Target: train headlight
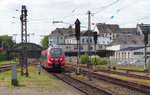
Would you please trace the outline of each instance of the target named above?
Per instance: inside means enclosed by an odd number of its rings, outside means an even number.
[[[62,60],[62,58],[59,59]]]
[[[53,58],[50,59],[53,60]]]

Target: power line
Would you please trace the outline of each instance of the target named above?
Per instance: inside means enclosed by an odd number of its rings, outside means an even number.
[[[99,11],[96,11],[97,12],[91,13],[92,15],[93,16],[98,13],[104,10],[118,2],[120,1],[119,0],[115,1],[103,7],[100,7],[100,8],[100,10],[97,9],[99,9],[99,8],[96,9],[94,9]],[[88,17],[84,18],[83,20],[80,21],[85,21],[87,18]]]
[[[103,8],[93,13],[93,16],[98,13],[104,10],[118,2],[120,1],[118,0],[116,1],[115,1],[103,7],[101,7]]]
[[[123,26],[137,21],[145,19],[150,18],[150,16],[147,16],[139,18],[135,20],[132,20],[132,21],[119,25],[122,26]]]
[[[127,5],[122,7],[116,10],[114,14],[112,15],[111,16],[108,21],[104,22],[106,23],[112,19],[114,19],[112,17],[113,15],[113,17],[121,11],[131,6],[132,5],[134,4],[129,4]],[[135,4],[138,2],[134,3]]]

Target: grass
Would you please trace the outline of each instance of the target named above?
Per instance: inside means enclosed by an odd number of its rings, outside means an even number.
[[[5,61],[0,61],[0,65],[7,64],[11,64],[9,63],[15,62],[15,60],[14,58],[13,60]],[[19,60],[17,59],[16,59],[17,62]]]
[[[58,84],[55,83],[55,79],[53,79],[53,76],[43,73],[44,72],[42,69],[40,76],[38,73],[38,67],[34,66],[29,66],[29,77],[23,76],[21,76],[21,71],[20,73],[21,69],[20,68],[16,70],[18,71],[17,75],[17,79],[19,84],[16,86],[11,85],[11,73],[12,75],[11,71],[0,73],[0,81],[2,82],[6,82],[8,83],[2,86],[6,87],[12,87],[10,88],[18,87],[22,87],[37,88],[42,88],[46,90],[57,91],[61,89]]]
[[[98,72],[101,74],[114,77],[117,78],[125,80],[128,80],[134,82],[142,83],[150,85],[150,80],[147,80],[135,78],[128,77],[119,75],[106,73],[102,72]]]

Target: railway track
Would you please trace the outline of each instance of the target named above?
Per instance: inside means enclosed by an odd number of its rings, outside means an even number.
[[[0,65],[0,73],[8,70],[11,70],[11,65],[9,64],[2,64],[4,65]]]
[[[81,91],[87,95],[115,95],[115,94],[105,90],[97,87],[91,84],[85,82],[78,79],[76,79],[70,76],[63,73],[53,73],[54,76],[60,79],[70,85]]]
[[[4,65],[0,65],[0,73],[6,71],[11,70],[11,64],[2,64]],[[33,66],[38,65],[40,64],[29,64],[29,66]],[[19,67],[20,67],[20,65],[16,66]]]
[[[141,83],[136,83],[124,80],[112,77],[100,74],[90,71],[91,75],[91,79],[92,78],[105,81],[111,83],[124,87],[130,89],[141,93],[150,95],[150,86],[149,85],[139,84]],[[88,75],[88,70],[82,69],[82,74],[87,75]],[[68,70],[75,71],[74,69],[76,68],[71,68]]]
[[[134,78],[142,79],[146,80],[150,80],[150,77],[146,76],[139,75],[127,73],[122,72],[112,71],[108,70],[107,68],[107,71],[105,67],[105,69],[100,68],[99,67],[97,71],[103,72],[107,73],[120,75]],[[86,68],[86,66],[79,66],[82,68]],[[77,66],[75,65],[70,65],[75,67]],[[91,68],[90,68],[91,70],[93,69]],[[69,66],[69,65],[68,64],[68,66]],[[133,71],[134,71],[134,70],[133,69]],[[140,71],[139,70],[139,72],[140,72]],[[141,70],[141,72],[142,72],[142,71]],[[144,72],[144,71],[143,70],[143,72]]]

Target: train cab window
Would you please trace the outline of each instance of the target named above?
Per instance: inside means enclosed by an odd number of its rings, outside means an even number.
[[[51,58],[52,57],[61,57],[63,53],[63,52],[62,48],[52,48],[50,51]]]

